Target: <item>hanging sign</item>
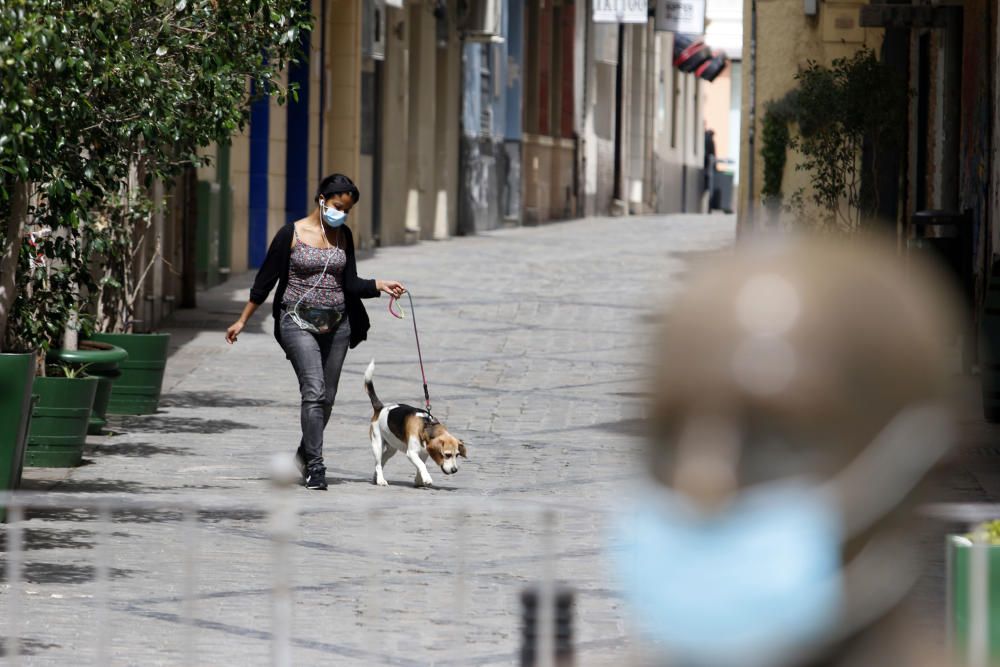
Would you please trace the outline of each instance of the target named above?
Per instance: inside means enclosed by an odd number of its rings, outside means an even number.
[[[705,30],[705,0],[657,0],[655,15],[655,30],[660,31],[666,31],[685,34],[703,35]]]
[[[645,24],[648,20],[648,0],[594,0],[593,21],[597,23],[638,23]]]

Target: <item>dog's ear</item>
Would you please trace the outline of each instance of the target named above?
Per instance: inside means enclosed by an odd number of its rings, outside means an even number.
[[[467,459],[467,452],[466,447],[464,441],[459,440],[458,445],[458,452],[461,457]]]

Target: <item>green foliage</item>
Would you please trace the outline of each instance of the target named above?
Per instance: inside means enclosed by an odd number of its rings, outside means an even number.
[[[223,143],[247,125],[251,81],[283,103],[293,92],[278,84],[279,71],[296,55],[300,32],[312,26],[306,0],[7,0],[0,4],[0,191],[0,217],[9,229],[53,230],[38,247],[46,261],[42,267],[29,265],[29,257],[37,251],[24,244],[17,273],[17,297],[5,342],[17,349],[37,349],[57,342],[69,316],[101,302],[101,327],[121,329],[128,318],[136,290],[134,252],[142,237],[135,225],[148,220],[153,205],[147,193],[155,178],[169,184],[182,170],[198,164],[197,150],[214,142]],[[31,184],[30,210],[19,214],[10,203],[16,184]]]
[[[795,90],[779,100],[768,102],[762,121],[762,144],[761,153],[764,165],[764,177],[762,189],[762,196],[765,200],[780,199],[782,195],[781,187],[788,149],[791,144],[789,125],[795,118]]]
[[[872,214],[877,206],[875,182],[878,170],[878,153],[898,144],[902,139],[903,123],[899,115],[905,107],[907,92],[905,81],[900,80],[878,60],[871,49],[862,49],[849,58],[836,59],[829,68],[811,61],[797,76],[799,83],[796,106],[799,137],[795,145],[804,158],[796,168],[810,173],[812,188],[812,202],[827,214],[825,222],[849,231],[858,229],[866,217]],[[861,151],[866,144],[872,146],[875,158],[867,170],[863,170]]]
[[[978,525],[967,537],[974,542],[979,544],[1000,545],[1000,520],[994,520]]]
[[[90,377],[86,373],[87,368],[92,364],[85,364],[79,365],[73,364],[64,363],[60,364],[51,364],[47,366],[46,373],[46,377],[63,377],[71,379]]]
[[[789,149],[797,149],[804,159],[795,168],[809,173],[811,192],[808,198],[799,190],[790,199],[791,207],[803,212],[807,203],[817,206],[822,213],[821,225],[855,231],[877,206],[876,182],[879,152],[898,146],[903,137],[901,115],[908,94],[905,82],[895,77],[876,57],[871,49],[862,49],[849,58],[835,59],[829,68],[810,60],[797,75],[798,87],[783,98],[768,104],[762,122],[762,157],[764,164],[763,199],[773,201],[782,199],[782,179]],[[871,146],[873,158],[868,170],[862,168],[861,152],[864,146]]]

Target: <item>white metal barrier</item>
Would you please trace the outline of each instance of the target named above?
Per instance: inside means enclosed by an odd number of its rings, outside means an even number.
[[[622,648],[622,622],[601,568],[604,513],[599,509],[562,506],[413,492],[411,507],[379,499],[340,509],[303,490],[274,487],[257,508],[221,499],[23,492],[0,494],[0,505],[7,507],[7,523],[2,525],[4,569],[2,600],[5,663],[10,665],[55,664],[72,654],[74,664],[269,664],[283,667],[302,662],[310,650],[328,654],[331,664],[529,664],[545,667],[568,664],[573,649],[564,629],[556,641],[556,585],[593,591],[599,612],[589,639],[594,647],[613,652]],[[522,632],[520,598],[524,588],[537,585],[538,603],[534,632]],[[429,512],[437,518],[431,533],[423,531]],[[538,637],[538,646],[524,646],[523,636]],[[334,498],[335,488],[321,499]]]

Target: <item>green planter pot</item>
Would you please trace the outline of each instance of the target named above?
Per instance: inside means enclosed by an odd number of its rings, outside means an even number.
[[[948,575],[948,584],[950,593],[951,607],[949,611],[953,646],[960,659],[965,660],[969,653],[969,640],[970,622],[973,614],[970,586],[972,552],[974,548],[966,537],[952,535],[948,537],[949,570]],[[986,597],[986,636],[989,665],[1000,664],[1000,546],[987,545],[979,548],[986,549],[986,585],[984,593]]]
[[[169,341],[169,334],[94,334],[90,340],[109,343],[127,351],[128,359],[120,364],[121,375],[113,385],[107,410],[110,414],[133,415],[154,414],[157,409],[161,391]]]
[[[98,379],[98,383],[87,431],[89,435],[101,435],[106,424],[106,416],[114,382],[121,376],[120,365],[128,359],[127,351],[114,345],[98,341],[80,341],[80,350],[57,349],[49,352],[46,359],[50,363],[65,363],[77,366],[86,365],[85,375]]]
[[[36,363],[34,354],[0,354],[0,436],[0,490],[7,491],[19,488],[24,460],[27,433],[31,415],[32,387]],[[0,521],[6,521],[6,509],[0,504]]]
[[[34,392],[40,398],[33,412],[25,460],[25,465],[37,467],[72,467],[80,464],[92,407],[98,383],[97,378],[61,378],[39,377],[34,380]]]

